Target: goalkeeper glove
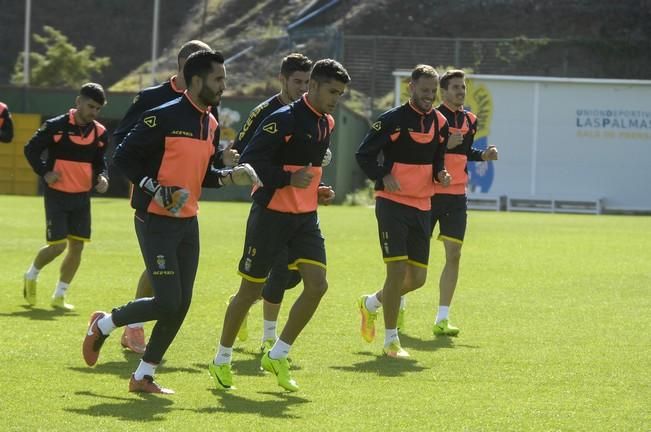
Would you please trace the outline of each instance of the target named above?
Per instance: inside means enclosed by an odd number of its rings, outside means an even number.
[[[178,214],[187,201],[190,194],[188,190],[177,186],[161,186],[156,180],[149,177],[145,177],[140,181],[140,186],[143,191],[151,196],[158,205],[167,210],[175,216],[178,216]]]
[[[328,148],[327,148],[322,161],[321,166],[324,167],[328,166],[331,163],[332,157],[333,156],[331,150]]]

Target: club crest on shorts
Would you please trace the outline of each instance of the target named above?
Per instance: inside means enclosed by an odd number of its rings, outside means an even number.
[[[164,255],[157,255],[156,258],[156,263],[158,267],[160,270],[164,270],[166,267],[166,260]]]
[[[244,264],[244,268],[246,272],[248,272],[250,271],[252,266],[252,262],[251,258],[246,258]]]

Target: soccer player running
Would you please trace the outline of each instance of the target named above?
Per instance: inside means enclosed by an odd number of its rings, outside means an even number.
[[[285,326],[272,348],[262,356],[261,367],[274,374],[279,385],[288,391],[298,391],[298,384],[291,376],[287,359],[291,347],[316,310],[327,289],[325,248],[317,214],[317,192],[322,172],[321,166],[334,126],[333,111],[351,79],[342,65],[332,59],[322,59],[315,63],[310,76],[308,92],[298,100],[276,111],[262,122],[241,157],[242,161],[250,163],[259,175],[264,186],[255,191],[247,225],[243,254],[239,264],[239,273],[242,277],[240,289],[227,307],[221,337],[215,358],[209,365],[209,371],[219,389],[232,389],[233,381],[231,367],[232,349],[236,334],[251,306],[259,298],[270,271],[283,248],[287,248],[291,268],[299,270],[305,286],[292,307]]]
[[[139,92],[122,120],[114,132],[113,137],[114,143],[118,146],[138,122],[144,112],[182,96],[186,88],[186,82],[183,76],[183,68],[188,56],[197,51],[211,49],[207,44],[199,40],[192,40],[185,43],[180,49],[177,56],[178,72],[168,80],[156,86],[147,88]],[[144,330],[144,323],[140,322],[126,325],[120,341],[123,347],[140,354],[145,353],[146,341]],[[135,298],[151,297],[153,293],[146,268],[138,281]],[[224,152],[219,151],[215,159],[218,168],[237,164],[239,156],[236,152],[228,149]],[[219,122],[217,105],[212,105],[211,112]],[[215,146],[219,144],[220,137],[219,128],[214,136]]]
[[[189,56],[182,71],[188,88],[182,97],[145,112],[139,122],[114,152],[114,163],[134,184],[131,204],[136,211],[134,221],[140,247],[154,291],[154,297],[139,299],[114,309],[109,313],[98,311],[92,314],[82,349],[84,359],[90,367],[96,363],[103,343],[115,328],[137,322],[156,321],[147,347],[139,365],[129,382],[129,391],[171,394],[171,390],[161,387],[154,381],[155,371],[182,324],[190,305],[199,256],[199,234],[197,218],[198,202],[202,187],[218,187],[229,184],[251,184],[257,182],[257,178],[250,166],[238,166],[232,169],[215,169],[212,164],[216,149],[213,138],[218,128],[218,122],[210,112],[210,107],[218,103],[225,88],[225,74],[224,59],[220,52],[198,51]]]
[[[13,138],[14,134],[12,117],[7,105],[1,102],[0,103],[0,142],[7,143],[11,142]]]
[[[448,125],[442,114],[432,107],[438,87],[438,75],[434,68],[428,65],[418,65],[412,71],[409,85],[410,97],[408,103],[383,113],[372,126],[356,153],[358,163],[369,178],[376,181],[376,204],[375,208],[381,249],[386,266],[386,277],[383,288],[374,294],[361,296],[357,303],[361,316],[361,334],[365,341],[372,342],[375,336],[375,322],[379,308],[384,305],[385,338],[383,351],[388,356],[398,358],[409,357],[408,352],[402,348],[399,339],[397,325],[401,296],[422,286],[426,279],[430,245],[430,215],[431,199],[436,181],[445,186],[449,184],[450,177],[444,166],[444,151],[448,133]],[[377,162],[381,152],[383,156],[383,163]]]
[[[486,161],[499,159],[496,146],[490,146],[484,151],[472,147],[477,128],[477,117],[472,113],[464,109],[466,90],[465,73],[461,70],[449,70],[443,74],[440,80],[442,103],[437,108],[447,119],[450,132],[445,157],[445,165],[453,178],[449,187],[443,188],[439,185],[435,185],[435,193],[432,197],[432,233],[436,224],[440,224],[438,240],[443,242],[445,250],[445,265],[441,274],[439,284],[440,297],[438,311],[433,329],[434,335],[457,336],[460,329],[450,324],[448,317],[450,307],[458,278],[461,253],[467,222],[467,200],[466,191],[468,180],[467,161]]]
[[[253,109],[236,137],[232,148],[242,154],[259,126],[265,118],[278,109],[300,98],[308,89],[312,60],[299,53],[292,53],[283,58],[280,69],[279,79],[281,83],[281,89],[279,93],[264,101]],[[300,273],[296,270],[288,270],[288,252],[285,246],[278,254],[268,278],[265,283],[262,291],[263,305],[263,333],[261,343],[261,353],[270,350],[277,338],[276,330],[278,317],[285,290],[290,289],[299,284],[301,280]],[[237,334],[239,340],[244,341],[248,339],[247,314]],[[334,192],[328,186],[321,186],[321,192],[328,190],[329,195],[325,201],[319,203],[326,203],[334,198]],[[331,154],[328,148],[322,166],[326,166],[330,163]]]
[[[84,243],[91,240],[91,214],[90,195],[93,188],[100,193],[105,193],[110,185],[104,156],[107,144],[107,129],[95,120],[107,100],[102,85],[87,82],[81,88],[75,102],[76,108],[70,109],[68,113],[46,120],[24,147],[24,154],[35,173],[43,179],[46,222],[46,237],[47,245],[41,248],[24,276],[23,295],[29,305],[34,306],[37,301],[37,279],[41,270],[68,249],[60,268],[60,276],[51,300],[51,306],[62,311],[74,310],[74,306],[66,302],[66,293],[80,265]],[[47,157],[44,161],[41,156],[47,149]]]

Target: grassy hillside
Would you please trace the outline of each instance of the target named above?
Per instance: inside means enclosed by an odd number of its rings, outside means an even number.
[[[346,61],[362,55],[363,51],[346,51],[342,49],[342,35],[370,35],[416,37],[507,38],[546,38],[570,42],[551,42],[521,61],[506,62],[501,69],[481,71],[487,73],[557,75],[564,70],[570,76],[585,76],[631,78],[650,78],[651,62],[647,53],[651,30],[651,2],[638,0],[546,1],[463,0],[451,3],[441,0],[406,1],[398,0],[342,0],[326,12],[306,22],[287,38],[286,26],[330,0],[192,0],[181,2],[161,0],[159,81],[175,69],[175,54],[181,43],[194,38],[202,38],[230,57],[251,46],[251,50],[229,66],[231,94],[267,95],[276,88],[273,79],[280,56],[291,50],[300,50],[315,57],[337,54]],[[81,3],[68,0],[53,2],[34,0],[32,8],[32,30],[37,33],[46,24],[62,30],[77,46],[94,45],[98,56],[110,56],[112,64],[102,75],[94,78],[115,90],[134,91],[150,83],[149,68],[153,4],[152,0],[89,0]],[[7,83],[23,43],[24,1],[0,0],[0,45],[5,48],[0,53],[0,83]],[[409,67],[414,60],[408,59],[403,67]],[[460,67],[474,67],[466,61]]]

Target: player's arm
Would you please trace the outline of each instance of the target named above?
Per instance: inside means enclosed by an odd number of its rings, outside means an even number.
[[[164,150],[160,147],[164,145],[165,129],[160,119],[152,121],[151,118],[156,116],[155,112],[150,111],[146,111],[130,132],[117,147],[113,155],[113,164],[135,185],[139,185],[142,179],[148,176],[145,166],[145,161],[152,155],[158,154]]]
[[[52,138],[56,125],[53,125],[49,119],[48,121],[44,122],[24,147],[24,153],[28,162],[36,174],[42,177],[49,171],[46,162],[41,159],[41,154],[47,149],[49,144],[52,142]]]
[[[203,187],[211,187],[218,188],[229,185],[257,185],[261,186],[263,185],[252,166],[246,163],[239,164],[232,168],[224,168],[218,169],[212,166],[210,166],[204,178]]]
[[[449,184],[451,178],[447,172],[444,161],[445,159],[445,154],[450,133],[448,123],[442,115],[439,118],[439,144],[436,148],[433,163],[434,180],[445,185]]]
[[[135,96],[131,105],[115,130],[113,134],[113,140],[117,146],[122,142],[125,137],[133,128],[138,122],[144,111],[151,108],[148,104],[146,95],[141,91]]]
[[[12,141],[14,135],[14,131],[13,122],[11,115],[8,109],[4,109],[2,113],[2,118],[3,120],[2,125],[0,128],[0,142],[8,143]]]
[[[94,159],[92,163],[94,178],[100,175],[108,179],[108,172],[105,155],[108,144],[108,134],[106,130],[98,137],[98,147]]]
[[[228,185],[242,185],[261,184],[254,169],[249,164],[236,164],[239,159],[239,154],[233,168],[227,168],[217,163],[215,159],[223,157],[223,152],[220,153],[216,153],[210,161],[201,187],[206,187],[219,188]],[[218,127],[215,133],[218,136],[220,128]],[[213,144],[217,147],[217,142]],[[228,151],[229,149],[224,150]]]
[[[99,193],[104,193],[108,190],[109,182],[109,178],[105,155],[108,144],[108,134],[105,129],[98,138],[98,144],[92,164],[93,170],[93,180],[95,184],[95,188]]]
[[[178,186],[163,186],[153,177],[153,173],[147,173],[145,165],[145,160],[163,151],[164,139],[167,129],[161,125],[167,123],[160,118],[156,119],[156,111],[146,111],[140,120],[115,150],[113,157],[113,164],[120,169],[134,185],[134,187],[138,187],[159,205],[169,211],[174,215],[178,214],[190,196],[188,191]]]
[[[469,124],[469,129],[466,139],[469,140],[468,149],[466,155],[469,161],[483,161],[482,154],[483,156],[483,151],[472,147],[474,140],[475,135],[477,131],[478,123],[477,117],[474,119],[474,123],[470,118],[468,118]]]
[[[361,143],[355,155],[358,164],[370,180],[379,180],[391,172],[391,168],[390,164],[379,164],[378,159],[379,154],[388,144],[391,140],[390,136],[395,130],[395,124],[392,120],[390,112],[381,116],[374,122]]]
[[[276,158],[281,146],[285,144],[285,137],[293,133],[293,115],[288,111],[284,111],[280,113],[275,113],[265,118],[257,129],[240,158],[240,163],[247,163],[251,165],[264,185],[275,188],[281,188],[290,184],[291,178],[291,172],[283,170],[282,162]]]
[[[252,110],[249,114],[241,129],[236,136],[232,148],[238,151],[239,154],[242,154],[244,150],[248,145],[260,124],[266,117],[269,111],[268,104],[263,103]]]

